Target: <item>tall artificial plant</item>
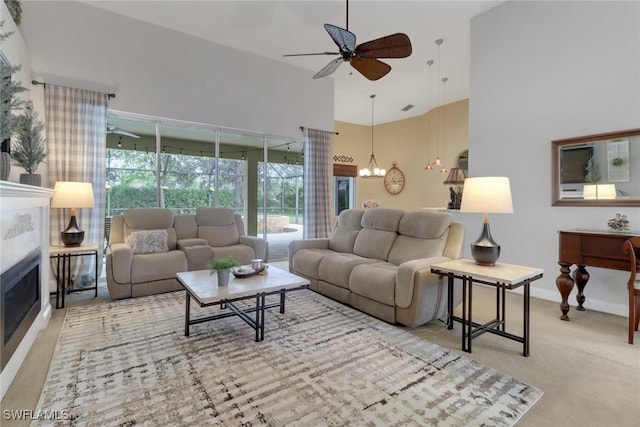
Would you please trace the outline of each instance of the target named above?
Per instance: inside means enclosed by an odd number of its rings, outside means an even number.
[[[20,125],[17,130],[15,139],[13,145],[12,153],[13,163],[25,169],[28,174],[34,174],[40,163],[44,162],[47,155],[45,140],[42,135],[44,128],[44,124],[39,119],[38,114],[35,110],[34,112],[32,102],[26,103],[25,111],[20,121]]]

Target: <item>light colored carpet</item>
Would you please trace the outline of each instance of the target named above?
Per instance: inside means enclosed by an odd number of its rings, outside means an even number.
[[[543,395],[540,390],[458,354],[419,338],[405,329],[385,323],[310,291],[290,292],[284,316],[274,309],[268,311],[264,342],[254,343],[254,333],[241,319],[234,317],[192,326],[190,338],[184,336],[184,291],[68,309],[38,408],[65,414],[74,425],[275,425],[372,425],[511,426]],[[220,310],[216,306],[202,309],[193,307],[195,314]],[[48,425],[47,421],[35,422],[31,425]]]

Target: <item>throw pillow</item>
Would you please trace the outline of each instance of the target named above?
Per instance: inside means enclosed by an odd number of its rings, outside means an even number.
[[[140,231],[132,232],[126,239],[126,243],[131,247],[134,254],[139,254],[160,253],[168,251],[168,234],[166,230],[149,230],[145,231]]]

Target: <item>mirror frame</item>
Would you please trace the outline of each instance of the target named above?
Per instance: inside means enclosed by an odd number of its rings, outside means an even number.
[[[602,200],[564,199],[560,198],[560,151],[562,147],[573,144],[584,143],[607,140],[640,135],[640,129],[632,129],[626,130],[564,139],[552,141],[552,206],[620,206],[629,207],[640,206],[640,198],[624,199]]]

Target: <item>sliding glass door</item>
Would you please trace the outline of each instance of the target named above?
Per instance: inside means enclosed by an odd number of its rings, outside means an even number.
[[[116,112],[111,112],[108,118],[107,151],[107,218],[126,209],[140,207],[166,207],[177,213],[193,212],[200,206],[228,207],[243,216],[247,233],[264,237],[273,242],[272,259],[285,259],[287,241],[300,236],[303,223],[303,195],[302,166],[304,157],[302,141],[273,137],[257,133],[231,130],[211,125],[184,122]]]

